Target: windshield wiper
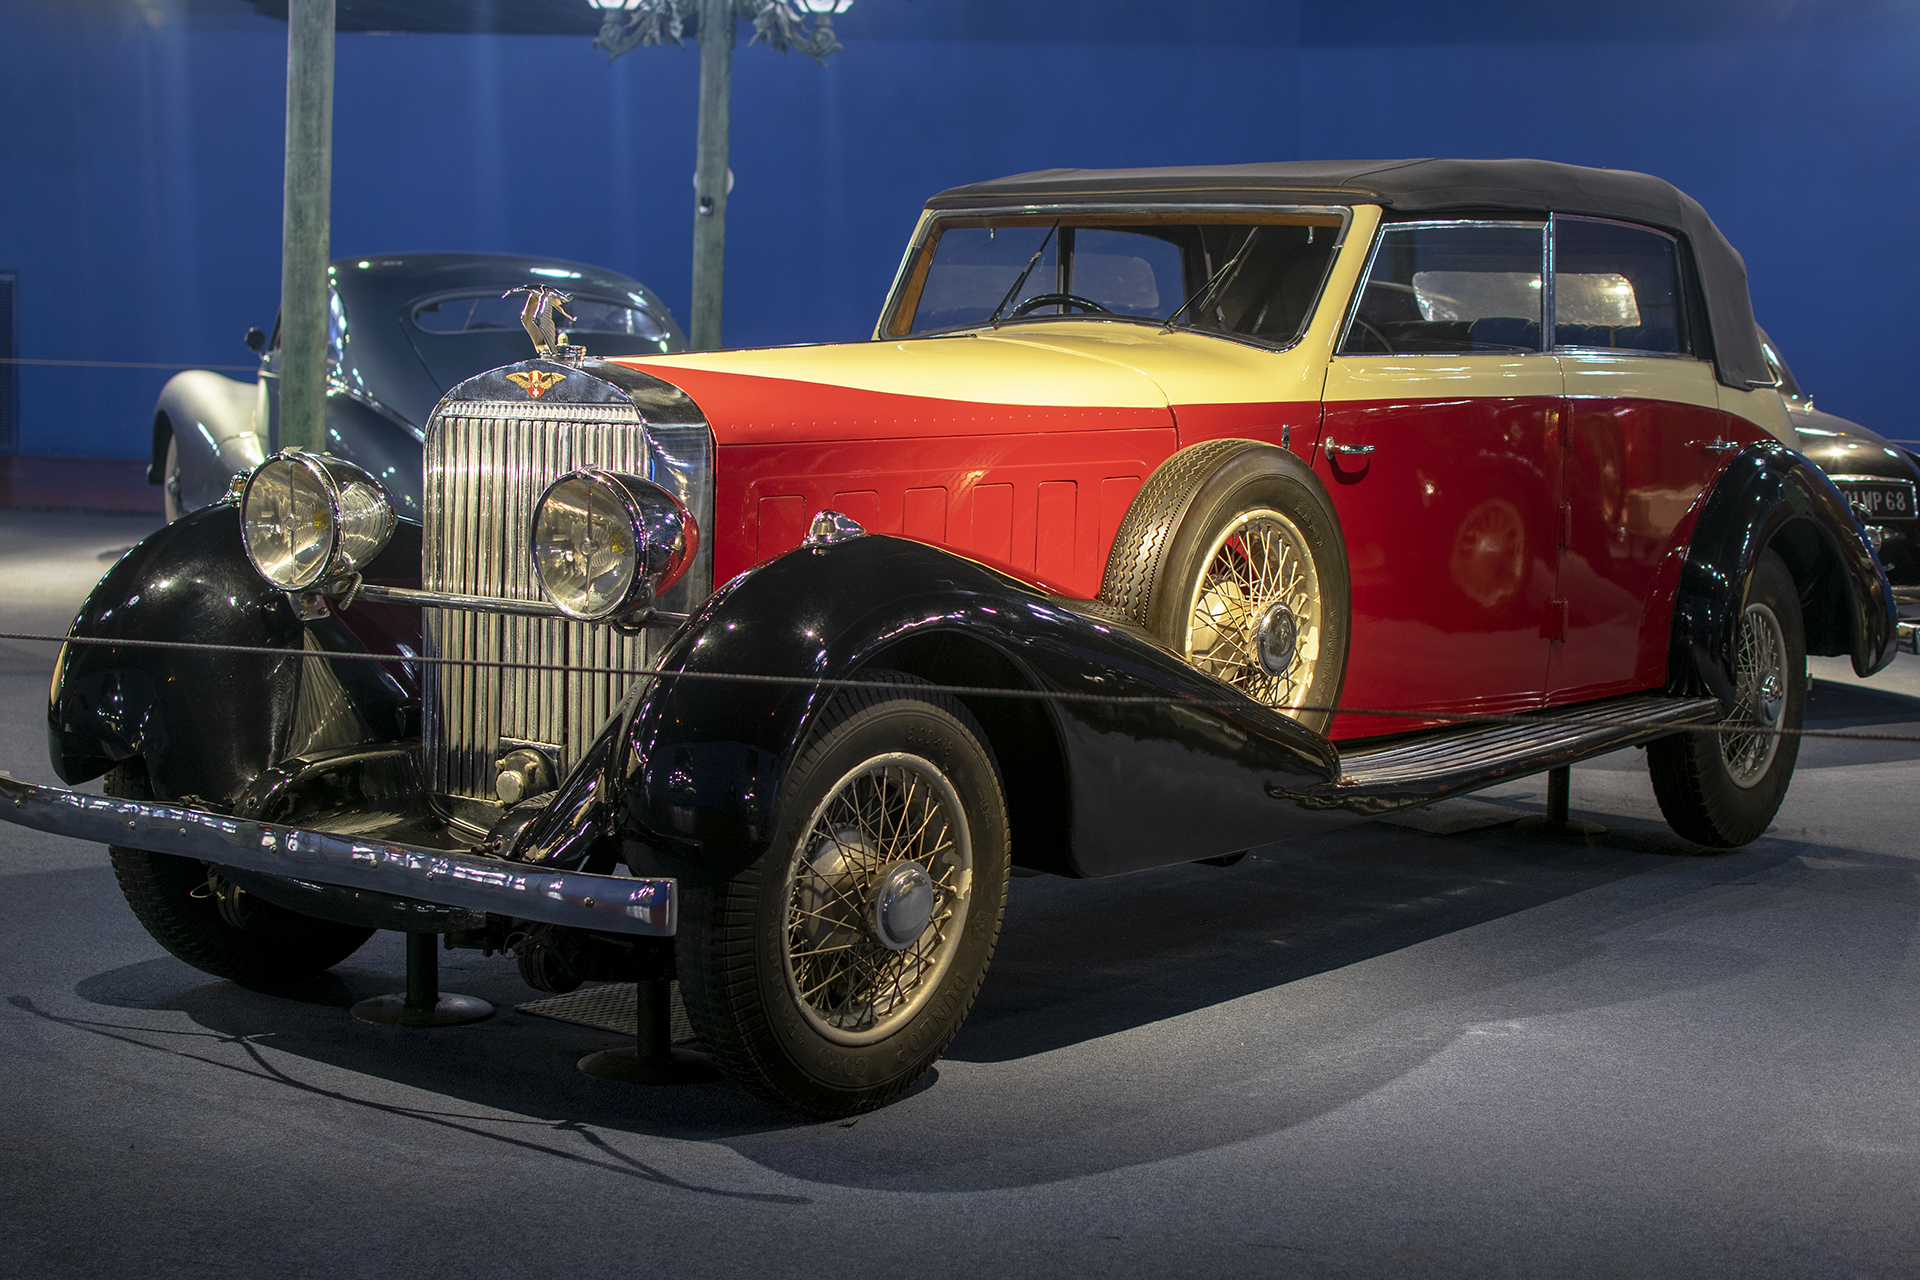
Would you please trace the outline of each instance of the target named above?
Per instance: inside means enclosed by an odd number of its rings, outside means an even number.
[[[1257,225],[1252,227],[1242,245],[1235,255],[1209,278],[1202,287],[1165,320],[1163,332],[1170,332],[1179,316],[1196,303],[1210,298],[1216,288],[1232,281],[1262,226]]]
[[[991,327],[998,328],[1000,314],[1018,293],[1040,259],[1059,226],[1059,220],[1056,220],[1025,268],[989,317],[987,321]]]

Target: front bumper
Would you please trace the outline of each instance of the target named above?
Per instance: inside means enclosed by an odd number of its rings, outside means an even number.
[[[0,819],[38,830],[95,842],[176,855],[299,881],[369,890],[394,896],[586,930],[644,936],[673,936],[676,926],[676,881],[664,878],[639,878],[531,868],[505,860],[233,818],[169,804],[97,796],[21,782],[0,772]]]

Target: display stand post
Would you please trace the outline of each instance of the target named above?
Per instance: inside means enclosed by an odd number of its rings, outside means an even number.
[[[490,1003],[474,997],[441,993],[438,988],[438,952],[441,936],[434,932],[406,933],[407,976],[405,992],[369,998],[352,1005],[351,1012],[356,1019],[374,1024],[413,1027],[453,1026],[474,1023],[490,1017],[494,1011]]]
[[[671,1041],[671,982],[664,974],[639,979],[636,994],[636,1043],[634,1047],[599,1051],[579,1059],[578,1069],[592,1078],[622,1083],[650,1085],[676,1085],[718,1080],[719,1074],[703,1055],[673,1048]]]
[[[1600,824],[1570,818],[1570,766],[1563,766],[1548,771],[1547,814],[1543,817],[1537,816],[1525,818],[1514,824],[1516,830],[1535,836],[1582,838],[1605,833],[1606,828]]]

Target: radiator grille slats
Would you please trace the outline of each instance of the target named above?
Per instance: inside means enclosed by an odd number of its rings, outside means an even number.
[[[423,586],[428,590],[529,601],[541,599],[527,551],[533,507],[541,492],[562,473],[588,465],[645,475],[648,461],[645,430],[631,405],[541,405],[533,418],[528,403],[483,402],[451,405],[430,423],[425,448]],[[565,768],[580,758],[627,688],[620,677],[574,674],[581,667],[643,668],[651,661],[646,636],[625,637],[605,627],[560,620],[449,610],[427,610],[429,652],[445,657],[525,663],[566,670],[516,671],[468,667],[430,667],[425,698],[430,778],[439,794],[491,801],[496,747],[502,737],[560,746]]]

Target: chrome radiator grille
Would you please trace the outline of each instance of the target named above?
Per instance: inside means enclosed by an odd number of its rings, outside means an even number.
[[[565,472],[589,465],[643,475],[648,474],[648,440],[637,411],[629,404],[554,404],[480,402],[449,405],[430,423],[425,446],[423,585],[427,590],[528,601],[541,600],[527,549],[534,503],[548,485]],[[435,656],[548,666],[565,670],[525,671],[438,665],[427,667],[425,722],[429,776],[436,791],[445,796],[493,800],[496,747],[503,738],[561,747],[564,768],[579,760],[631,683],[620,676],[575,674],[580,668],[644,669],[651,661],[647,636],[626,637],[606,627],[561,620],[441,609],[426,610],[427,644]]]

